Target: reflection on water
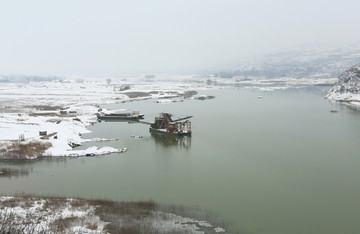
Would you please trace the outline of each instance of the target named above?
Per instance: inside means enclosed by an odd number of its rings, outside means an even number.
[[[33,166],[34,164],[36,168],[37,166],[42,163],[48,166],[59,165],[66,166],[68,160],[76,160],[76,158],[60,157],[45,157],[34,160],[22,160],[4,161],[0,161],[0,179],[3,178],[11,179],[15,178],[15,179],[23,177],[31,177],[31,174],[35,174],[40,172],[39,171],[35,169],[34,171]]]
[[[344,106],[349,109],[351,111],[352,111],[353,114],[358,114],[360,110],[360,107],[359,106],[349,105]],[[342,105],[341,107],[343,107]]]
[[[191,147],[191,136],[177,136],[167,135],[155,133],[151,133],[152,138],[154,139],[155,143],[160,145],[164,147],[177,147],[186,149],[190,149]]]
[[[17,178],[20,177],[26,176],[26,177],[32,172],[32,168],[28,169],[29,168],[18,168],[2,167],[4,168],[0,168],[0,177],[5,177],[9,179],[13,177]]]

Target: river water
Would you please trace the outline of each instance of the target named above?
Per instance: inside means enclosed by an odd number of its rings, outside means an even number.
[[[229,232],[278,234],[315,233],[319,234],[360,233],[360,199],[360,113],[338,104],[332,104],[323,99],[326,88],[306,88],[268,92],[240,89],[227,89],[205,92],[217,96],[214,100],[198,101],[189,101],[166,104],[158,104],[153,100],[107,105],[106,108],[138,110],[145,114],[145,121],[152,121],[159,112],[169,112],[179,116],[192,115],[193,136],[189,138],[163,138],[150,135],[147,125],[122,122],[102,122],[90,127],[92,133],[84,135],[85,138],[101,137],[110,138],[119,138],[118,141],[94,143],[87,143],[80,147],[85,149],[91,145],[106,145],[118,148],[128,147],[127,153],[85,158],[41,160],[27,162],[1,162],[0,166],[25,169],[31,171],[25,176],[0,178],[0,194],[25,193],[112,199],[122,201],[152,199],[163,204],[173,204],[210,210],[217,214],[217,219],[224,222]],[[338,113],[330,113],[334,108]],[[132,135],[144,138],[131,137]]]

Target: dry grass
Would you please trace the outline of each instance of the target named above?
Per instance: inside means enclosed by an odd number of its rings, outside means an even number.
[[[64,217],[61,213],[63,210],[69,207],[69,201],[74,201],[63,198],[44,197],[40,198],[34,196],[25,195],[4,199],[0,203],[0,234],[11,233],[72,233],[72,228],[79,226],[86,227],[91,230],[97,231],[98,226],[97,222],[91,222],[92,218],[88,218],[88,215],[84,216],[74,216]],[[81,203],[86,206],[80,206],[74,211],[88,211],[90,207],[89,207],[84,199]],[[23,212],[19,215],[14,211],[20,208],[25,209],[25,216]],[[38,206],[37,210],[33,211],[29,210],[35,206]]]
[[[93,230],[97,230],[98,228],[98,226],[96,224],[88,223],[86,225],[88,229]]]
[[[53,112],[42,112],[40,113],[29,113],[29,116],[35,117],[38,116],[62,116],[58,114]]]
[[[70,204],[73,209],[86,206],[88,205],[88,201],[84,200],[76,199],[74,199],[70,201]]]
[[[78,217],[70,217],[62,218],[60,217],[52,222],[49,226],[50,226],[50,230],[55,230],[58,232],[64,233],[75,224],[79,223],[79,219],[80,220],[82,219]]]
[[[166,234],[170,233],[172,234],[195,233],[190,229],[185,228],[181,226],[182,225],[164,228],[162,222],[173,219],[174,214],[161,212],[160,207],[157,203],[152,200],[133,202],[122,202],[98,201],[99,206],[96,211],[96,214],[103,220],[110,223],[106,227],[106,231],[110,233],[129,234],[143,234],[145,233],[150,234],[161,233]]]
[[[76,211],[87,210],[91,207],[96,210],[91,214],[104,225],[103,221],[107,223],[101,233],[137,234],[142,233],[180,234],[185,233],[195,233],[193,229],[188,227],[195,224],[199,229],[197,230],[206,233],[214,233],[214,230],[202,226],[195,222],[182,221],[181,217],[165,210],[171,210],[185,214],[190,210],[182,206],[166,206],[160,205],[151,200],[135,202],[117,202],[102,200],[94,200],[72,199],[50,197],[46,196],[41,198],[29,195],[21,195],[21,196],[8,199],[0,202],[0,234],[5,233],[23,233],[24,230],[28,233],[68,233],[74,227],[80,226],[99,233],[99,222],[92,219],[87,219],[87,215],[79,217],[75,216],[64,217],[60,216],[48,223],[48,226],[39,226],[42,221],[47,220],[47,216],[37,216],[29,212],[21,222],[26,225],[15,226],[13,222],[15,214],[7,213],[3,210],[19,207],[25,208],[34,206],[34,204],[40,205],[42,199],[42,205],[38,212],[45,212],[45,214],[57,214],[63,210],[68,209]],[[169,222],[175,224],[169,226]],[[192,217],[181,215],[184,217]]]
[[[197,94],[199,92],[195,91],[185,91],[183,95],[185,98],[188,98],[193,96]]]
[[[9,147],[8,145],[6,149],[4,152],[0,152],[0,159],[24,159],[42,157],[45,150],[51,147],[51,143],[47,142],[41,142],[37,141],[27,142],[14,141]]]
[[[144,209],[153,210],[157,209],[157,205],[155,201],[151,200],[144,200],[146,201],[142,201],[134,202],[134,205],[141,209]]]
[[[58,106],[44,105],[31,105],[27,106],[23,106],[26,108],[36,109],[39,110],[50,111],[62,109],[64,108],[62,106]]]

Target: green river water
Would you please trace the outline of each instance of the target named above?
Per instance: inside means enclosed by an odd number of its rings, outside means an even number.
[[[230,233],[303,234],[319,234],[360,233],[360,113],[338,104],[331,104],[324,99],[325,88],[309,88],[303,89],[266,92],[238,89],[227,89],[203,92],[217,97],[213,100],[199,101],[195,100],[168,104],[158,104],[153,100],[107,105],[105,108],[139,110],[146,115],[145,121],[153,121],[154,116],[163,111],[179,115],[192,115],[193,134],[191,138],[176,139],[151,136],[147,125],[118,122],[101,122],[90,127],[91,133],[83,135],[87,138],[100,137],[120,139],[112,142],[87,143],[79,148],[86,148],[92,145],[105,145],[118,148],[127,147],[126,153],[84,158],[39,160],[28,162],[0,162],[0,167],[24,168],[30,171],[27,176],[0,178],[0,193],[5,194],[24,193],[101,198],[122,201],[151,199],[163,204],[183,205],[189,207],[196,206],[216,213],[218,221],[223,221]],[[142,138],[131,138],[131,134]],[[338,113],[330,113],[335,108]]]

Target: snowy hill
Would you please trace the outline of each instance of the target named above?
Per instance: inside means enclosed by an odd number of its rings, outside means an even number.
[[[246,78],[249,77],[255,77],[276,78],[280,77],[303,78],[309,77],[314,78],[333,78],[338,77],[346,70],[354,64],[360,63],[360,43],[325,48],[320,44],[315,45],[313,44],[296,47],[248,60],[244,60],[242,63],[233,65],[225,69],[221,72],[217,73],[218,76],[227,77],[238,76]]]
[[[360,64],[357,64],[344,72],[336,83],[334,87],[330,90],[329,91],[326,97],[327,99],[332,100],[350,103],[360,105]]]

